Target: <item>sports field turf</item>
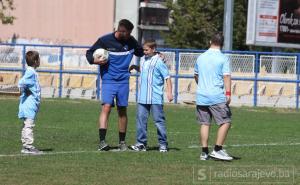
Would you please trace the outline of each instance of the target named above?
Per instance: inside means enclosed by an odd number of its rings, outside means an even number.
[[[195,119],[194,106],[166,105],[165,109],[167,121],[168,138],[170,150],[168,153],[159,153],[156,148],[157,144],[156,130],[151,118],[148,126],[149,148],[147,152],[97,152],[98,138],[98,126],[99,102],[93,101],[57,99],[43,99],[36,123],[35,132],[35,143],[38,148],[44,150],[46,154],[38,156],[20,155],[21,146],[20,139],[21,122],[16,116],[18,109],[18,99],[6,98],[0,98],[0,185],[77,185],[110,184],[114,185],[123,184],[233,184],[300,184],[299,174],[300,166],[300,111],[285,109],[259,108],[232,108],[233,116],[233,124],[228,136],[225,149],[237,159],[229,162],[211,160],[205,161],[199,161],[199,151],[198,126]],[[116,148],[118,139],[116,110],[112,110],[107,137],[107,142]],[[127,144],[135,144],[135,105],[131,104],[128,111],[129,121],[127,140]],[[211,130],[210,146],[214,144],[216,125]]]

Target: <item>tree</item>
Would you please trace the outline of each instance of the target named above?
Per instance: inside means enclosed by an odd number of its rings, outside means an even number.
[[[223,30],[224,1],[216,0],[167,0],[166,6],[170,9],[170,15],[169,32],[162,34],[168,46],[176,48],[189,48],[204,49],[208,47],[210,37],[211,37],[214,32]],[[233,50],[242,50],[265,51],[272,51],[272,47],[254,46],[246,45],[247,14],[248,8],[248,0],[236,0],[234,3],[233,28]],[[281,51],[286,52],[299,52],[299,49],[287,48],[281,48]]]
[[[246,39],[247,19],[247,14],[248,0],[241,0],[237,1],[238,0],[234,1],[234,6],[233,25],[233,37],[232,35],[233,43],[233,50],[249,50],[249,46],[247,45],[246,44]]]
[[[170,17],[171,21],[169,24],[169,32],[162,35],[169,47],[182,48],[192,48],[203,49],[208,48],[209,40],[214,32],[223,30],[224,1],[216,0],[179,0],[175,1],[171,0],[167,0],[167,6],[170,10]],[[250,46],[246,45],[247,14],[248,4],[248,0],[236,0],[234,3],[233,26],[233,50],[247,50],[270,51],[273,49],[269,47]]]
[[[0,0],[0,18],[2,22],[2,24],[12,24],[15,19],[15,17],[10,15],[9,12],[10,11],[15,9],[14,7],[13,0]]]
[[[211,36],[214,32],[218,31],[222,31],[223,13],[223,8],[224,6],[223,1],[215,0],[178,0],[173,2],[173,0],[167,0],[167,6],[170,10],[170,17],[171,21],[169,24],[169,32],[162,35],[166,42],[170,47],[181,48],[193,48],[202,49],[207,48]]]

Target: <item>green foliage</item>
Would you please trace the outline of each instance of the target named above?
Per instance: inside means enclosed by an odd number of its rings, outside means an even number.
[[[0,0],[0,19],[3,25],[4,24],[12,24],[13,22],[16,18],[14,16],[10,15],[10,11],[15,9],[14,7],[13,0]]]
[[[167,0],[167,7],[171,10],[170,14],[171,22],[169,25],[170,31],[168,34],[164,34],[165,39],[167,44],[172,47],[179,48],[195,48],[200,49],[207,48],[209,41],[210,37],[214,32],[222,30],[223,5],[222,1],[216,0],[196,0],[198,1],[190,0],[177,0],[174,4],[172,0]]]
[[[233,50],[249,50],[249,47],[245,44],[246,42],[247,16],[247,14],[248,0],[242,0],[238,1],[234,1],[234,6],[233,29]]]
[[[224,1],[216,0],[179,0],[175,1],[171,0],[167,0],[166,6],[170,9],[170,15],[171,21],[169,24],[169,32],[165,33],[162,33],[167,45],[174,48],[189,48],[204,49],[209,46],[209,40],[213,33],[217,31],[222,31],[223,29]],[[252,46],[246,45],[247,14],[248,4],[248,0],[236,0],[234,3],[233,26],[233,50],[238,50],[242,51],[246,50],[261,51],[272,51],[272,47]],[[300,52],[296,49],[281,48],[280,51],[285,52]]]

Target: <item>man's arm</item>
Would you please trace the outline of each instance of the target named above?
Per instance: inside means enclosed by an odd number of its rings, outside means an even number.
[[[170,103],[173,99],[172,88],[172,84],[171,79],[167,65],[161,60],[159,60],[159,62],[157,64],[157,68],[159,69],[160,73],[162,76],[166,81],[166,88],[167,98]]]
[[[197,60],[194,67],[194,78],[197,85],[198,83],[198,76],[199,78],[198,71],[198,62],[197,64],[198,58]]]
[[[225,92],[227,104],[230,104],[231,100],[231,75],[225,75],[223,76],[224,80]]]
[[[139,57],[145,56],[144,55],[143,49],[139,44],[137,48],[136,49],[136,50],[134,54]]]
[[[102,42],[100,38],[86,51],[86,57],[89,63],[92,64],[100,64],[100,66],[103,62],[107,62],[102,60],[96,59],[94,60],[93,54],[95,50],[100,48],[104,48],[104,44]]]
[[[140,57],[144,56],[143,48],[137,41],[134,37],[133,38],[132,36],[135,47],[134,50],[134,55],[138,57]]]
[[[171,78],[170,77],[166,79],[166,84],[167,88],[166,89],[167,93],[167,97],[169,101],[169,102],[173,101],[172,86]]]
[[[24,92],[26,95],[27,96],[31,95],[33,93],[30,91],[30,87],[31,87],[35,84],[34,79],[34,73],[32,73],[32,71],[27,70],[22,78],[19,80],[18,85],[20,92],[20,93]]]
[[[198,74],[194,74],[194,78],[197,85],[198,83]]]
[[[129,68],[129,72],[130,72],[134,69],[138,72],[140,72],[140,66],[136,65],[131,65]]]

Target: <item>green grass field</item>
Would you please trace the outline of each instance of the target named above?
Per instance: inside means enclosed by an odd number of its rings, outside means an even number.
[[[159,153],[156,148],[157,144],[156,130],[152,121],[149,122],[148,130],[149,150],[145,152],[97,152],[98,138],[98,118],[100,106],[99,102],[93,101],[57,99],[43,99],[36,123],[35,132],[35,145],[47,153],[39,156],[20,155],[21,146],[20,139],[21,121],[17,119],[18,100],[10,98],[1,98],[0,103],[0,185],[59,185],[130,184],[249,184],[300,184],[299,172],[300,168],[300,115],[299,111],[287,109],[257,108],[250,108],[246,107],[232,108],[233,116],[233,124],[228,136],[225,149],[238,159],[231,162],[217,161],[213,160],[203,161],[199,160],[200,149],[198,136],[199,126],[196,124],[194,106],[166,105],[165,109],[167,121],[168,138],[170,150],[168,153]],[[107,142],[111,145],[116,147],[118,143],[117,119],[116,110],[113,110],[110,118]],[[128,144],[135,144],[135,104],[129,106],[128,112],[129,120],[127,139]],[[211,129],[210,145],[214,145],[216,126]]]

